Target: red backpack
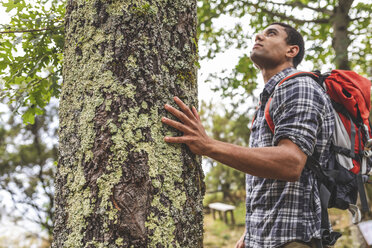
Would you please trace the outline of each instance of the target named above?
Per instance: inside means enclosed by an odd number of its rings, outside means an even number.
[[[371,148],[372,144],[371,126],[369,119],[371,100],[370,96],[371,88],[371,82],[367,79],[352,71],[334,70],[330,73],[322,74],[318,72],[297,72],[288,76],[278,83],[277,87],[286,82],[287,80],[302,76],[309,76],[322,86],[330,98],[332,103],[335,120],[335,128],[332,136],[331,155],[326,168],[321,167],[318,162],[309,156],[306,166],[316,173],[319,183],[319,187],[322,209],[322,243],[325,245],[333,245],[342,234],[329,231],[329,222],[327,208],[331,208],[348,209],[353,215],[353,222],[356,223],[361,220],[361,214],[359,209],[356,205],[357,197],[359,192],[363,212],[369,211],[363,183],[369,183],[369,174],[371,170],[371,162],[370,158],[372,154]],[[265,107],[265,119],[272,133],[275,133],[275,126],[271,117],[271,112],[270,105],[272,97],[271,96]]]

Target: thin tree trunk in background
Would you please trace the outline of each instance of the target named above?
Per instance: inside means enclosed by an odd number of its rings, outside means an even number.
[[[351,43],[349,36],[348,28],[350,23],[349,13],[353,0],[339,0],[338,5],[334,8],[333,27],[333,36],[332,45],[335,51],[335,64],[337,69],[350,70],[350,63],[348,55],[348,48]]]
[[[160,122],[161,117],[167,115],[163,107],[165,103],[173,103],[172,96],[178,96],[191,106],[197,106],[197,88],[196,75],[197,53],[196,28],[196,0],[126,1],[122,0],[108,1],[68,1],[66,8],[65,31],[64,81],[60,102],[59,159],[56,183],[54,247],[202,247],[203,228],[202,199],[204,192],[203,174],[199,157],[195,156],[183,145],[168,145],[162,140],[165,135],[181,135]]]

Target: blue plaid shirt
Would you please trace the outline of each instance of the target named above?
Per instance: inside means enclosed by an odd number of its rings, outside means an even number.
[[[261,147],[276,146],[281,139],[289,139],[297,145],[306,155],[311,156],[316,152],[317,156],[315,158],[322,166],[326,165],[329,154],[331,138],[334,126],[334,120],[330,100],[324,91],[314,80],[307,76],[291,78],[276,88],[277,83],[287,76],[297,71],[292,68],[287,68],[274,76],[267,82],[260,96],[260,104],[256,112],[256,117],[252,127],[252,132],[250,138],[250,147]],[[246,174],[246,225],[245,246],[251,248],[258,248],[279,247],[288,242],[299,240],[307,242],[314,238],[320,238],[321,218],[321,207],[317,182],[313,173],[305,166],[299,181],[291,182],[262,178]],[[270,130],[264,116],[265,105],[272,94],[271,109],[271,116],[275,125],[274,135]]]

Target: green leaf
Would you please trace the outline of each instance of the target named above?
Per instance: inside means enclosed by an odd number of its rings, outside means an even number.
[[[26,125],[30,124],[34,124],[35,122],[35,109],[33,108],[28,108],[26,112],[22,115],[23,123]]]
[[[8,3],[2,3],[3,6],[6,7],[6,12],[8,12],[8,13],[14,9],[17,8],[17,12],[18,12],[22,11],[25,6],[26,8],[26,5],[24,1],[25,0],[9,0]]]

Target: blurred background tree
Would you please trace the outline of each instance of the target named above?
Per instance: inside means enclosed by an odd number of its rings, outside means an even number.
[[[248,127],[250,120],[250,118],[236,111],[236,106],[233,105],[231,110],[222,105],[213,104],[202,101],[201,106],[201,119],[209,135],[221,141],[243,146],[248,146],[250,131]],[[205,159],[206,169],[209,171],[206,175],[206,183],[207,193],[214,194],[218,192],[222,192],[222,201],[236,205],[243,201],[244,201],[245,189],[245,174],[224,165],[207,157]],[[211,201],[219,200],[218,197],[211,197],[204,202],[207,204]]]
[[[38,229],[26,229],[28,240],[43,240],[43,244],[51,244],[53,225],[53,216],[54,208],[53,204],[55,167],[54,162],[57,158],[57,148],[56,135],[58,122],[56,121],[57,111],[56,106],[50,107],[45,114],[35,118],[34,124],[24,126],[20,117],[10,112],[1,114],[2,120],[0,127],[0,190],[5,191],[12,201],[1,201],[4,209],[2,215],[17,225],[23,226],[26,220],[39,226],[46,234],[40,233]]]
[[[2,106],[0,129],[0,187],[2,191],[3,217],[21,227],[25,232],[17,242],[12,242],[13,247],[22,247],[39,242],[40,247],[50,247],[52,238],[54,206],[53,207],[55,163],[57,156],[58,103],[56,99],[59,95],[61,83],[61,71],[64,41],[63,32],[64,23],[65,1],[50,0],[44,1],[22,1],[15,1],[1,2],[2,6],[10,16],[10,22],[0,26],[0,99]],[[9,247],[12,237],[4,237],[0,244]]]

